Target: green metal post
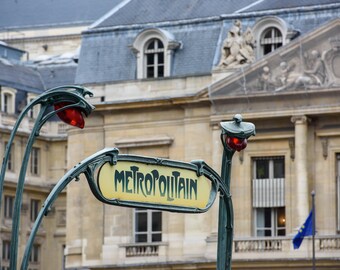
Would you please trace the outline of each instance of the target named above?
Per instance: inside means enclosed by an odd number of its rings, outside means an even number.
[[[251,135],[255,135],[255,127],[252,123],[242,122],[242,116],[238,114],[234,116],[233,121],[223,122],[220,123],[222,130],[221,138],[224,149],[222,160],[221,180],[222,180],[226,190],[220,200],[219,207],[218,234],[217,266],[217,270],[230,270],[231,268],[233,236],[233,227],[234,221],[233,208],[230,191],[230,182],[231,172],[232,158],[236,150],[239,151],[243,150],[247,144],[247,140]]]
[[[4,155],[0,176],[0,206],[1,208],[1,203],[6,170],[10,152],[11,146],[19,126],[22,121],[29,110],[31,110],[35,105],[40,104],[41,108],[30,135],[27,143],[18,181],[14,205],[12,227],[10,259],[10,270],[16,270],[17,264],[18,242],[20,218],[20,213],[22,202],[22,197],[24,186],[24,182],[26,173],[31,150],[33,146],[35,139],[39,134],[41,128],[44,123],[57,113],[70,108],[78,108],[86,115],[90,114],[94,107],[85,100],[85,96],[88,95],[92,96],[92,93],[83,87],[75,86],[62,86],[60,87],[54,88],[47,91],[42,94],[25,107],[21,114],[19,116],[12,130]],[[48,112],[47,109],[57,103],[61,103],[62,102],[66,102],[64,107]]]
[[[218,235],[218,244],[217,265],[217,269],[220,270],[231,269],[232,246],[233,238],[233,209],[231,197],[230,192],[230,175],[231,171],[232,157],[235,151],[229,151],[224,149],[222,160],[222,167],[221,178],[223,182],[226,189],[226,193],[220,198],[219,207],[219,212]]]

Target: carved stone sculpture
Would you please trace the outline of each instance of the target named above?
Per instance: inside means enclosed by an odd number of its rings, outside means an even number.
[[[241,21],[236,20],[233,25],[229,31],[226,39],[224,40],[221,53],[221,58],[220,62],[218,66],[223,68],[230,67],[236,67],[247,63],[251,63],[255,60],[254,53],[254,40],[253,35],[249,27],[242,35],[242,28]]]
[[[304,57],[304,69],[303,74],[302,74],[296,79],[295,83],[295,87],[302,87],[300,86],[309,87],[317,87],[325,85],[326,79],[325,66],[320,54],[317,50],[313,50],[310,54],[305,54]]]

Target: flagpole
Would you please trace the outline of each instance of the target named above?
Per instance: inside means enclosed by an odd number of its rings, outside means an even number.
[[[316,269],[315,252],[315,224],[316,226],[315,217],[315,193],[314,189],[311,193],[312,199],[312,242],[313,246],[312,253],[312,262],[313,266],[312,269],[314,270]]]

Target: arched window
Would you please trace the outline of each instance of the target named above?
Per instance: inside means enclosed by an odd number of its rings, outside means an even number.
[[[156,39],[152,39],[147,43],[146,44],[144,52],[145,56],[145,60],[146,78],[155,78],[164,77],[164,46],[161,40],[154,38]]]
[[[256,41],[256,58],[258,59],[271,52],[288,43],[292,39],[297,36],[298,32],[289,26],[283,19],[273,16],[267,16],[258,20],[255,24],[252,29],[253,34]]]
[[[146,29],[139,33],[131,46],[132,51],[135,53],[137,62],[137,79],[166,77],[171,76],[171,68],[172,58],[175,50],[180,47],[180,42],[176,41],[173,35],[167,31],[161,29],[155,28],[149,28],[151,29]]]
[[[260,40],[260,44],[263,55],[265,55],[275,50],[283,45],[283,39],[281,31],[277,28],[275,27],[271,27],[267,29],[263,32],[263,33]]]

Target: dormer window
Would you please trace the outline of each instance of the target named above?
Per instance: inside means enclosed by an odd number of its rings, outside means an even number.
[[[145,51],[146,77],[149,78],[155,78],[164,77],[164,46],[161,40],[157,39],[151,39],[147,44]]]
[[[8,114],[14,114],[15,112],[15,98],[16,90],[8,88],[2,88],[1,95],[1,111]]]
[[[297,36],[298,32],[291,28],[285,21],[280,18],[273,16],[268,16],[262,18],[256,22],[252,29],[252,31],[256,41],[256,58],[258,59],[274,51],[280,47],[288,43],[292,39]]]
[[[164,30],[155,28],[146,29],[139,33],[131,46],[132,51],[135,53],[137,62],[137,79],[154,78],[158,78],[167,77],[171,76],[171,68],[172,58],[175,50],[180,47],[180,42],[176,41],[172,34]]]
[[[281,31],[278,28],[274,27],[270,27],[264,31],[260,40],[261,51],[263,52],[263,55],[265,55],[275,50],[283,45],[283,40]]]

